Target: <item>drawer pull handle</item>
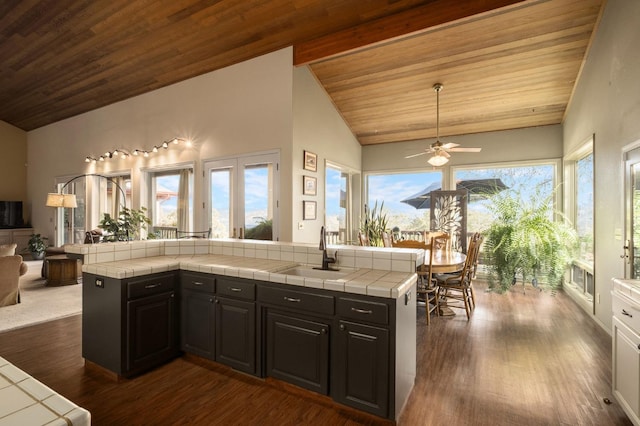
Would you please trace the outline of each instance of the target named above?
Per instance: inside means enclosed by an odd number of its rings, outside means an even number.
[[[631,318],[633,317],[633,315],[629,313],[624,309],[622,309],[622,314]]]
[[[228,287],[229,290],[233,292],[242,292],[242,289],[240,288]]]
[[[371,310],[365,310],[351,307],[351,311],[358,313],[365,314],[371,314],[374,312]]]
[[[193,284],[193,285],[197,286],[201,286],[205,284],[201,282],[194,281]]]
[[[302,300],[297,298],[293,298],[287,297],[285,295],[284,300],[290,302],[295,302],[297,303],[301,301]]]
[[[162,285],[162,283],[157,283],[155,284],[151,284],[145,285],[145,289],[152,289],[158,287]]]

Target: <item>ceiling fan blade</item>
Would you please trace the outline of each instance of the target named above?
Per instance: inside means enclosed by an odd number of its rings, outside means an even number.
[[[428,153],[428,151],[425,151],[423,152],[411,155],[406,156],[403,158],[407,159],[412,158],[419,156],[424,155]]]
[[[460,145],[456,143],[446,143],[442,145],[442,148],[445,149],[450,150],[448,149],[454,148]]]
[[[451,152],[480,152],[481,150],[481,148],[466,147],[462,147],[458,148],[452,148],[448,150]]]
[[[441,156],[448,158],[450,158],[450,154],[445,150],[441,150],[439,154]]]

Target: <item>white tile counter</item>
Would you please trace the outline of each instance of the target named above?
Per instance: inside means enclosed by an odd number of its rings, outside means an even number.
[[[9,426],[22,425],[26,426],[37,425],[63,426],[72,425],[91,425],[90,413],[57,393],[7,361],[0,356],[0,426]]]
[[[328,246],[328,252],[332,257],[337,251],[337,262],[334,266],[352,272],[339,279],[321,279],[282,274],[278,272],[299,265],[319,266],[322,261],[322,253],[316,245],[245,240],[194,240],[157,240],[87,245],[66,245],[65,252],[84,255],[83,272],[120,279],[179,269],[308,287],[388,298],[397,298],[404,295],[416,280],[415,267],[424,260],[424,251],[414,249],[393,249],[345,246]]]

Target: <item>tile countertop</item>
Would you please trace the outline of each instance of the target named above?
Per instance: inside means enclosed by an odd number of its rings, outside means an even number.
[[[220,254],[195,254],[193,255],[166,255],[136,258],[116,261],[84,264],[82,268],[83,272],[114,278],[121,279],[178,269],[215,274],[315,288],[396,299],[405,294],[415,282],[416,273],[365,268],[343,268],[352,272],[339,279],[323,279],[281,274],[279,272],[302,264],[285,260],[276,260],[244,257]]]
[[[89,412],[68,400],[4,359],[0,356],[0,426],[21,425],[46,425],[50,426],[91,425],[91,417]]]
[[[625,279],[619,278],[612,278],[613,285],[612,290],[613,291],[623,294],[639,304],[640,302],[640,280]]]

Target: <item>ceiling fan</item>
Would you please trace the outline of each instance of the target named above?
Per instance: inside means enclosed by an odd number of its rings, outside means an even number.
[[[439,139],[439,92],[443,89],[443,85],[441,83],[437,83],[432,87],[436,93],[437,110],[436,117],[436,141],[433,143],[426,149],[422,152],[404,157],[407,158],[411,158],[432,153],[433,155],[428,161],[428,163],[436,167],[446,164],[449,160],[450,156],[449,152],[480,152],[482,148],[468,148],[460,147],[459,144],[453,143],[442,143]]]

